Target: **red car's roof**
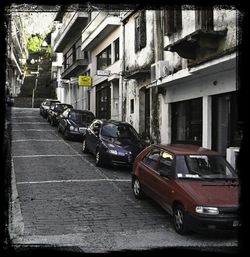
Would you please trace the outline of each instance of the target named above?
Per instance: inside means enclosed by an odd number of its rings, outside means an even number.
[[[204,148],[196,145],[184,144],[155,144],[155,146],[162,148],[171,152],[174,154],[197,154],[214,155],[218,155],[220,154],[216,152],[209,149]]]

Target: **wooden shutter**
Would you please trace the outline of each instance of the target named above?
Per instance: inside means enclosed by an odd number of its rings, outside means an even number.
[[[181,30],[182,28],[182,12],[181,7],[176,7],[174,11],[174,24],[175,22],[174,31],[176,32]]]
[[[139,22],[139,17],[136,17],[135,20],[135,38],[134,36],[135,42],[135,52],[137,52],[141,49],[139,49],[140,47],[139,40],[139,36],[140,32],[138,31],[140,31]]]
[[[140,12],[139,21],[139,25],[140,27],[139,32],[139,36],[140,46],[139,44],[140,49],[144,48],[146,45],[146,17],[145,10],[144,10]]]
[[[174,10],[172,9],[167,9],[169,10],[164,10],[164,19],[165,34],[169,36],[169,35],[173,34],[174,30]]]
[[[213,30],[213,8],[211,7],[205,8],[207,9],[202,8],[196,11],[196,29],[201,29],[209,31],[209,30]]]

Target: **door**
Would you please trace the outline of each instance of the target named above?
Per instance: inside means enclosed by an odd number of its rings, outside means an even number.
[[[234,146],[239,147],[241,140],[241,131],[238,122],[238,113],[237,92],[232,92],[224,94],[217,95],[212,97],[212,149],[217,151],[222,155],[226,156],[226,148]]]
[[[110,83],[105,82],[100,85],[97,86],[96,95],[96,114],[97,118],[104,119],[110,119],[111,117],[111,88]]]
[[[160,175],[156,177],[156,192],[158,196],[159,200],[160,203],[163,208],[170,213],[172,212],[172,207],[171,209],[173,197],[175,191],[174,188],[174,158],[172,154],[164,150],[160,153],[160,157],[156,170],[159,174]]]
[[[140,162],[139,167],[139,179],[142,185],[144,191],[157,201],[156,186],[157,176],[159,176],[158,172],[155,170],[160,156],[160,149],[154,148],[144,157],[144,159]]]

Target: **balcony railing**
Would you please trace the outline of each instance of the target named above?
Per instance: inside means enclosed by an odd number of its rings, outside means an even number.
[[[73,37],[79,33],[80,34],[83,29],[86,25],[87,24],[88,16],[87,12],[80,12],[74,11],[76,12],[66,12],[63,19],[63,24],[54,40],[54,51],[57,52],[62,52],[65,45],[68,43],[69,39]]]
[[[67,79],[71,77],[76,76],[78,71],[81,69],[82,69],[87,66],[89,62],[88,61],[87,54],[81,51],[80,46],[74,50],[71,55],[68,56],[66,60],[64,60],[63,64],[62,77],[63,79]]]

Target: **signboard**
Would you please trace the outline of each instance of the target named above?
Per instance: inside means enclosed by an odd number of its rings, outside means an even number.
[[[110,70],[97,70],[97,75],[100,76],[109,76],[111,72]]]
[[[88,76],[79,76],[78,80],[79,86],[83,86],[90,87],[92,86],[92,77]]]

